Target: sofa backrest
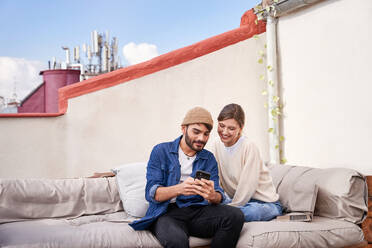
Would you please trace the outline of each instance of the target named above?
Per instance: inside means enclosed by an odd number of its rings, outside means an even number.
[[[122,204],[120,200],[117,185],[114,178],[79,178],[75,179],[0,179],[0,224],[3,223],[30,219],[51,218],[72,218],[84,215],[112,213],[123,210]]]
[[[311,201],[316,195],[316,198],[313,211],[314,215],[344,220],[358,224],[364,220],[368,209],[367,204],[368,196],[366,180],[362,174],[352,169],[340,168],[321,169],[301,166],[281,165],[269,165],[274,184],[280,196],[280,199],[286,210],[295,211],[297,206],[288,205],[289,198],[298,197],[308,194],[307,202]],[[300,188],[310,187],[310,190],[305,191]],[[316,190],[316,193],[311,190]],[[292,199],[290,203],[294,202]]]

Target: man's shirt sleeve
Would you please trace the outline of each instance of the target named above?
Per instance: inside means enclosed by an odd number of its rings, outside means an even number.
[[[210,168],[211,176],[211,180],[215,181],[214,182],[214,185],[215,191],[220,193],[221,195],[221,203],[225,201],[225,195],[223,189],[220,187],[219,182],[219,175],[217,162],[213,154],[211,152],[208,163],[208,167]]]
[[[153,149],[151,153],[149,161],[147,167],[147,171],[146,175],[147,181],[146,185],[145,196],[147,201],[152,202],[158,203],[160,202],[155,200],[155,195],[156,191],[159,186],[163,186],[164,180],[164,176],[161,169],[161,163],[159,157],[159,153],[161,149],[162,148],[158,145],[153,148]]]

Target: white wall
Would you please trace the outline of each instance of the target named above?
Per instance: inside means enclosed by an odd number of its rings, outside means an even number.
[[[354,168],[365,174],[372,175],[372,110],[370,101],[372,89],[371,69],[372,41],[372,0],[328,0],[314,6],[280,18],[278,24],[279,62],[281,77],[281,93],[285,104],[283,125],[285,140],[285,156],[290,164],[299,164],[320,167],[345,167]]]
[[[215,119],[224,105],[233,102],[243,105],[247,116],[246,134],[257,143],[265,160],[268,159],[267,126],[266,112],[263,107],[265,98],[260,94],[265,85],[257,78],[264,73],[264,66],[257,63],[258,51],[264,47],[265,35],[261,35],[259,39],[249,39],[207,55],[193,60],[126,83],[68,100],[69,106],[66,114],[56,118],[0,118],[1,139],[0,144],[0,177],[70,177],[87,176],[96,171],[106,171],[120,164],[138,161],[147,161],[152,148],[157,143],[173,140],[181,134],[180,124],[187,110],[195,106],[202,106],[210,110]],[[215,126],[211,138],[216,136]]]

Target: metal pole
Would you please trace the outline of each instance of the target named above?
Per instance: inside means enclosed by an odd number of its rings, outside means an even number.
[[[266,33],[267,45],[267,69],[266,67],[268,83],[267,87],[268,99],[268,106],[269,146],[270,163],[276,164],[280,164],[279,139],[279,117],[277,113],[278,107],[278,81],[277,58],[276,27],[277,19],[269,15],[267,19]]]

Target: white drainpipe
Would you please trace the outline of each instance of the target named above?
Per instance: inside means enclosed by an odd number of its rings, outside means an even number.
[[[270,132],[269,133],[269,147],[270,163],[275,164],[280,164],[279,139],[279,119],[273,120],[272,110],[278,108],[278,103],[274,101],[274,97],[278,97],[278,81],[277,58],[276,29],[277,18],[268,15],[267,20],[266,28],[267,50],[267,69],[266,67],[268,86],[267,84],[268,108],[268,124]]]
[[[266,29],[267,49],[267,66],[269,66],[273,69],[266,69],[268,82],[267,88],[268,102],[268,124],[270,132],[269,133],[269,147],[270,163],[276,164],[280,164],[280,150],[279,121],[278,116],[274,116],[278,120],[273,120],[272,110],[278,107],[279,103],[274,101],[274,97],[279,97],[278,92],[278,79],[277,56],[276,29],[277,17],[287,14],[299,8],[311,5],[317,2],[323,1],[325,0],[281,0],[276,3],[274,1],[275,12],[270,12],[270,7],[268,12],[266,8],[256,11],[260,14],[259,19],[267,19]]]

